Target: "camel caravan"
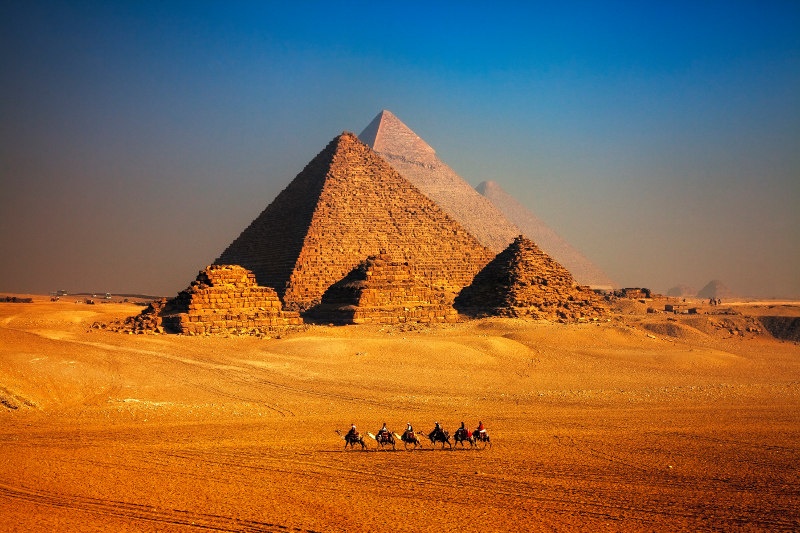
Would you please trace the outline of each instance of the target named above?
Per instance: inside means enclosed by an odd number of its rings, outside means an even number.
[[[482,421],[478,425],[474,431],[469,430],[462,421],[460,426],[454,433],[451,440],[451,435],[436,421],[432,431],[425,435],[430,442],[431,450],[440,446],[443,450],[446,444],[451,451],[457,444],[464,448],[481,450],[493,446],[490,437]],[[376,450],[383,451],[390,449],[396,451],[398,442],[403,443],[404,449],[410,451],[424,446],[409,421],[403,433],[399,434],[389,430],[385,422],[376,434],[367,431],[367,436],[376,443]],[[350,428],[346,433],[338,429],[334,431],[345,443],[344,449],[355,449],[357,444],[363,452],[370,448],[361,434],[353,423]]]

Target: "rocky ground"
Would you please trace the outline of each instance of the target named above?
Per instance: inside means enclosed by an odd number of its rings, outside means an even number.
[[[519,319],[487,319],[434,327],[310,326],[272,338],[119,334],[90,327],[139,313],[141,306],[119,303],[89,305],[34,296],[33,303],[0,303],[0,531],[367,531],[382,523],[395,529],[455,531],[480,527],[488,531],[790,531],[800,529],[800,345],[775,339],[762,325],[761,316],[800,317],[796,302],[734,303],[713,307],[700,305],[700,315],[646,313],[664,306],[653,302],[618,302],[610,319],[591,323],[565,324]],[[398,433],[409,421],[425,433],[439,420],[451,433],[462,420],[472,427],[484,420],[494,445],[484,450],[423,448],[412,451],[376,451],[376,443],[367,438],[368,452],[346,450],[336,431],[355,423],[363,433],[376,431],[384,421]]]

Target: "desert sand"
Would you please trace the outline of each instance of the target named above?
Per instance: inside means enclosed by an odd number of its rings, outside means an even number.
[[[129,303],[85,304],[34,296],[34,304],[0,303],[0,531],[363,531],[387,528],[397,531],[800,531],[800,345],[757,332],[735,331],[719,317],[642,314],[634,306],[606,322],[568,324],[510,319],[486,319],[435,327],[312,326],[271,338],[119,334],[90,326],[138,313],[142,308]],[[482,450],[423,447],[415,450],[377,451],[375,442],[367,437],[368,451],[346,449],[337,433],[355,423],[362,434],[375,433],[384,421],[398,434],[411,421],[420,434],[429,432],[437,420],[452,433],[463,420],[473,429],[481,419],[486,424],[494,446]],[[765,306],[739,304],[735,309],[744,315],[766,314]],[[800,314],[800,307],[788,302],[773,314]]]

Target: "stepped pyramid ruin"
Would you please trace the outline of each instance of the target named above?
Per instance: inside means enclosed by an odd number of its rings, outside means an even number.
[[[496,253],[504,249],[521,232],[492,203],[478,193],[452,169],[437,157],[434,149],[418,136],[391,112],[383,109],[358,137],[367,144],[403,176],[478,239],[482,244]]]
[[[581,284],[587,285],[595,288],[609,290],[614,288],[615,284],[607,275],[542,221],[502,189],[495,181],[484,181],[476,188],[477,192],[484,196],[503,213],[505,217],[521,229],[522,233],[530,238],[543,250],[568,269]]]
[[[519,235],[509,246],[476,275],[471,285],[462,289],[453,306],[461,313],[472,316],[503,316],[568,321],[596,319],[608,313],[608,308],[603,299],[587,287],[577,285],[569,271],[545,253],[533,241]]]
[[[408,262],[393,261],[386,253],[367,258],[343,279],[331,286],[322,297],[322,302],[307,313],[311,318],[337,324],[361,324],[436,323],[457,321],[458,316],[447,295],[428,286],[414,274],[414,270]]]
[[[163,299],[152,302],[141,314],[126,319],[120,330],[136,332],[160,331],[192,335],[199,334],[237,333],[260,334],[284,330],[290,326],[299,326],[303,323],[299,313],[283,311],[281,303],[275,291],[268,287],[258,286],[252,273],[238,265],[212,265],[199,272],[196,278],[189,287],[170,300]]]
[[[492,259],[493,254],[475,238],[352,133],[345,132],[332,140],[222,253],[215,263],[240,265],[252,271],[260,285],[275,288],[287,309],[304,311],[320,303],[323,293],[368,257],[384,252],[394,261],[408,262],[422,284],[453,295],[470,282],[476,273]]]

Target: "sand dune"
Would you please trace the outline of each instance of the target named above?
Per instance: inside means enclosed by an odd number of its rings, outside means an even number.
[[[605,322],[569,325],[509,319],[489,319],[432,328],[314,326],[273,339],[117,334],[91,328],[91,324],[137,313],[141,307],[116,303],[91,306],[39,298],[32,304],[0,304],[0,513],[4,531],[364,531],[384,523],[396,529],[456,531],[475,521],[489,531],[619,531],[800,530],[800,490],[800,347],[743,328],[735,334],[721,322],[763,314],[766,306],[738,305],[739,317],[624,314]],[[409,420],[423,434],[438,420],[452,433],[462,420],[473,428],[480,419],[487,424],[494,446],[480,451],[423,448],[412,451],[376,452],[376,443],[368,438],[369,452],[349,451],[335,431],[356,423],[365,436],[385,423],[399,433]],[[795,304],[786,303],[780,313],[800,315]]]

